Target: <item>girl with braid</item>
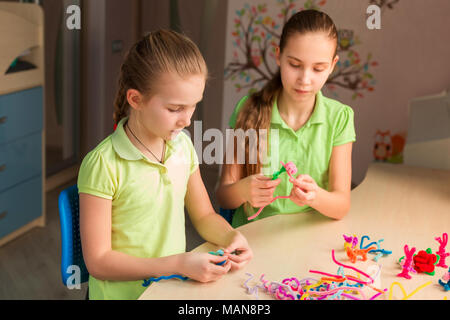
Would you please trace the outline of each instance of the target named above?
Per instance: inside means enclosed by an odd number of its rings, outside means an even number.
[[[267,139],[266,147],[261,143],[260,147],[266,148],[266,158],[258,157],[256,163],[251,163],[249,152],[249,141],[234,147],[245,149],[245,163],[236,161],[224,164],[219,185],[216,194],[219,203],[223,209],[236,209],[232,219],[232,226],[237,227],[249,222],[249,218],[261,207],[265,207],[255,220],[278,214],[291,214],[314,209],[324,215],[334,219],[344,218],[350,207],[352,143],[356,140],[353,119],[353,110],[348,106],[322,95],[321,89],[332,72],[339,58],[337,54],[338,34],[335,24],[327,14],[314,10],[304,10],[293,15],[284,26],[276,54],[276,60],[279,70],[273,79],[267,82],[261,90],[249,96],[244,96],[238,103],[230,119],[229,124],[231,128],[247,130],[254,129],[258,134],[259,141],[265,140],[259,136],[260,129],[265,129],[269,136],[274,137],[273,131],[278,132],[278,141]],[[291,180],[285,173],[273,181],[269,175],[280,168],[280,159],[284,163],[293,162],[301,174]],[[290,195],[288,199],[281,199],[271,202],[274,197]]]
[[[89,274],[89,299],[136,299],[144,292],[143,280],[176,274],[202,282],[217,281],[230,270],[242,268],[252,257],[252,252],[244,236],[232,227],[213,209],[199,171],[197,155],[189,137],[181,130],[189,124],[197,103],[202,100],[207,74],[206,64],[198,48],[189,38],[172,31],[160,30],[146,35],[130,49],[120,70],[119,87],[115,102],[114,118],[117,129],[85,157],[80,168],[78,183],[80,203],[80,231],[84,258]],[[218,256],[207,253],[186,252],[184,209],[185,205],[195,228],[204,239],[224,249],[224,256]],[[226,263],[218,266],[226,258]]]

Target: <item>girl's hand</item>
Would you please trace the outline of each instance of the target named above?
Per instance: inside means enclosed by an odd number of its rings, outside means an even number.
[[[258,208],[262,207],[271,203],[275,189],[281,181],[280,179],[273,180],[269,177],[265,177],[264,175],[260,174],[255,174],[240,180],[241,185],[241,189],[240,193],[245,201],[250,203],[253,207]]]
[[[193,279],[204,283],[218,280],[230,270],[231,264],[227,257],[225,256],[218,256],[207,253],[187,252],[181,255],[180,268],[181,273],[191,279]],[[228,260],[226,263],[221,266],[215,264],[225,261],[223,260]]]
[[[290,198],[293,202],[300,206],[308,205],[311,206],[316,198],[318,188],[319,188],[317,184],[312,177],[306,174],[301,174],[294,179],[290,178],[290,182],[294,184],[294,185],[291,191]]]
[[[228,238],[229,236],[228,246],[224,250],[224,256],[228,257],[231,265],[231,270],[237,270],[242,268],[253,258],[253,253],[246,239],[238,230],[234,230],[229,233]]]

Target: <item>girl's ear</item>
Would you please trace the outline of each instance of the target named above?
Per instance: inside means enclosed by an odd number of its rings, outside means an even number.
[[[140,109],[142,100],[142,96],[140,92],[138,90],[134,89],[128,89],[126,93],[127,102],[133,109],[138,110]]]
[[[278,45],[276,48],[275,56],[277,65],[280,66],[280,48]]]
[[[330,74],[333,72],[336,64],[339,60],[339,56],[337,55],[336,55],[332,62],[331,68],[330,70]]]

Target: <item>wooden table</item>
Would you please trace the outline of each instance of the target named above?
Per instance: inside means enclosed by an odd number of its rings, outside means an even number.
[[[344,240],[342,235],[357,235],[360,240],[363,235],[367,235],[371,238],[365,244],[382,239],[381,248],[393,251],[390,255],[379,258],[378,262],[382,267],[380,282],[380,288],[387,288],[388,292],[377,299],[388,299],[390,286],[394,281],[402,284],[408,294],[421,285],[431,280],[432,284],[417,292],[409,299],[439,299],[450,298],[450,292],[445,292],[437,282],[448,269],[438,267],[434,276],[423,274],[411,274],[413,278],[409,280],[395,276],[402,270],[397,260],[404,255],[403,246],[407,244],[420,250],[432,249],[434,254],[438,249],[438,243],[434,237],[441,237],[444,232],[450,233],[450,171],[378,163],[370,164],[365,180],[352,191],[352,208],[344,219],[338,221],[330,219],[314,211],[289,215],[279,215],[253,222],[238,229],[246,236],[254,254],[254,259],[243,269],[229,273],[217,282],[205,284],[190,280],[184,281],[173,279],[154,283],[143,293],[140,299],[167,299],[200,300],[257,299],[252,295],[247,294],[243,284],[249,278],[245,273],[251,273],[256,277],[248,283],[251,287],[257,284],[262,273],[268,281],[279,281],[289,277],[304,278],[309,277],[320,278],[320,275],[312,274],[308,270],[316,270],[336,274],[338,267],[332,260],[331,253],[334,249],[336,259],[342,263],[367,271],[370,266],[378,264],[373,260],[374,255],[369,253],[367,262],[357,261],[354,265],[350,262],[343,248]],[[207,242],[192,250],[205,252],[218,249]],[[403,293],[398,286],[393,286],[393,299],[403,299]],[[261,300],[273,298],[260,290],[258,296]],[[351,270],[345,269],[346,274],[357,274]],[[445,263],[450,266],[450,256]],[[450,252],[450,243],[445,249]],[[370,296],[376,293],[370,289]]]

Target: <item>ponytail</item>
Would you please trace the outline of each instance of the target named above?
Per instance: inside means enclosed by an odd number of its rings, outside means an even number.
[[[118,82],[118,89],[115,97],[113,118],[116,125],[125,117],[129,115],[130,107],[127,98],[127,90],[134,89],[138,91],[147,99],[154,93],[155,84],[162,74],[171,72],[182,77],[189,75],[203,74],[207,79],[208,73],[206,64],[200,51],[194,42],[187,37],[175,31],[161,29],[147,34],[131,47],[127,54],[121,67]]]
[[[241,128],[245,131],[249,129],[255,129],[257,136],[257,144],[258,148],[265,147],[260,145],[261,140],[259,134],[259,129],[265,129],[269,132],[271,120],[272,108],[275,101],[282,88],[282,85],[280,71],[278,71],[272,79],[267,82],[261,90],[251,95],[244,105],[237,118],[235,129]],[[261,170],[261,159],[259,159],[260,152],[258,152],[257,164],[251,164],[249,160],[250,156],[248,137],[245,137],[245,161],[243,173],[244,177],[259,173]]]

